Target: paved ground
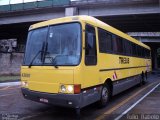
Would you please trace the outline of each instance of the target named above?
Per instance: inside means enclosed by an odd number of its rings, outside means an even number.
[[[19,119],[24,120],[24,119],[29,120],[75,120],[76,118],[75,111],[72,109],[57,107],[43,104],[24,99],[21,93],[20,86],[14,86],[10,87],[6,86],[4,87],[0,87],[0,119],[5,120],[10,120],[6,118],[9,118],[13,120]],[[129,108],[137,101],[143,97],[147,93],[157,85],[160,81],[160,77],[156,75],[152,75],[149,79],[148,83],[140,87],[136,86],[118,95],[114,96],[105,108],[98,108],[96,104],[93,104],[82,109],[81,115],[81,119],[88,120],[97,119],[95,120],[105,119],[103,120],[110,119],[114,119],[118,117],[125,111]],[[151,113],[151,112],[160,114],[160,106],[156,106],[160,103],[159,101],[160,97],[160,87],[157,87],[155,91],[150,94],[130,111],[126,115],[122,116],[121,120],[122,119],[130,119],[133,117],[131,116],[126,116],[135,113],[135,115],[144,113],[144,109],[146,113]]]
[[[125,119],[136,119],[134,118],[143,119],[160,120],[160,84],[157,88],[147,96],[146,97],[145,99],[144,99],[132,109],[125,115],[121,118],[124,120]]]

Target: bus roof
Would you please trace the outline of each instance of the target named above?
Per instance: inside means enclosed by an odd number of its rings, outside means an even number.
[[[73,16],[65,17],[54,19],[53,19],[46,21],[37,23],[30,26],[29,30],[36,29],[38,28],[47,26],[57,24],[66,23],[78,21],[83,21],[93,25],[97,27],[99,27],[106,30],[119,36],[135,43],[146,48],[150,50],[150,47],[146,45],[132,37],[128,35],[113,27],[93,17],[85,15],[80,15],[78,16]]]

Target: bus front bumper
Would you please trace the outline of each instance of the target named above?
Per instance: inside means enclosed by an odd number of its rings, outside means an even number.
[[[81,98],[82,94],[59,94],[61,93],[56,94],[46,93],[34,91],[30,90],[26,88],[21,88],[23,96],[24,96],[24,98],[34,101],[43,103],[50,104],[58,106],[61,106],[75,108],[81,108]]]

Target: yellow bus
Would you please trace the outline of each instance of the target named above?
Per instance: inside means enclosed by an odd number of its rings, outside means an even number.
[[[119,93],[137,84],[143,84],[147,79],[148,72],[151,72],[151,65],[150,48],[146,45],[124,33],[93,17],[87,16],[70,16],[51,20],[38,23],[30,26],[27,41],[23,65],[21,67],[21,71],[22,91],[24,98],[43,103],[52,104],[58,106],[62,106],[75,108],[78,114],[80,109],[92,103],[97,102],[102,106],[106,105],[110,97]]]

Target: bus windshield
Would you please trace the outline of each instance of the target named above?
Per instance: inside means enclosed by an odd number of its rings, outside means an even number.
[[[26,48],[24,61],[24,65],[35,65],[33,66],[40,65],[50,65],[63,66],[78,65],[80,61],[81,49],[81,28],[79,23],[70,23],[66,24],[55,25],[47,27],[46,27],[33,30],[29,32],[28,37]]]

